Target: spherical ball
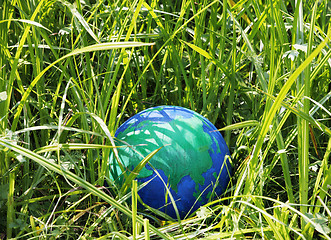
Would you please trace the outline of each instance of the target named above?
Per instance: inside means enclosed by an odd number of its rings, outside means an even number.
[[[176,219],[176,213],[173,203],[175,203],[180,217],[182,219],[192,213],[213,198],[220,196],[227,187],[232,170],[229,160],[229,150],[221,134],[211,122],[199,114],[186,108],[175,106],[158,106],[143,111],[130,118],[117,129],[115,136],[119,145],[128,147],[117,148],[119,159],[129,174],[150,152],[162,147],[151,159],[136,177],[139,183],[149,183],[137,192],[144,203],[167,214]],[[110,177],[118,183],[125,181],[123,174],[113,154],[110,155]],[[175,202],[171,201],[170,193]]]

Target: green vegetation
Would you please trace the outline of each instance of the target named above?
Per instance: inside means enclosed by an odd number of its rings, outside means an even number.
[[[190,239],[194,238],[217,239],[331,239],[331,167],[330,163],[331,141],[331,47],[331,5],[329,0],[312,1],[204,0],[198,1],[146,0],[100,1],[28,0],[0,0],[0,238],[31,239],[128,239]],[[202,208],[186,220],[172,221],[154,210],[137,211],[137,186],[128,182],[119,190],[107,177],[108,158],[115,145],[112,137],[120,124],[139,111],[156,105],[178,105],[197,111],[206,117],[221,130],[230,148],[235,172],[228,190],[225,195]],[[144,161],[140,168],[157,152],[156,148]],[[102,186],[108,181],[109,190]]]

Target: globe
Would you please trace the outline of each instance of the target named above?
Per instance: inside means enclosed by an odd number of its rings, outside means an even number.
[[[144,110],[130,118],[117,129],[115,136],[118,145],[123,146],[118,148],[118,160],[111,153],[110,158],[110,176],[117,184],[121,184],[125,181],[123,173],[117,162],[120,161],[128,175],[145,157],[156,149],[161,148],[140,171],[136,178],[139,184],[146,183],[137,193],[144,203],[153,208],[161,211],[173,218],[185,218],[209,201],[221,195],[226,190],[232,171],[229,159],[229,150],[221,134],[211,122],[201,115],[191,110],[176,106],[159,106]]]

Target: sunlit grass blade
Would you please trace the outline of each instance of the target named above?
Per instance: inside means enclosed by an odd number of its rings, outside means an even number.
[[[320,210],[320,206],[315,206],[316,199],[317,195],[321,201],[322,200],[323,201],[328,194],[328,188],[331,184],[331,168],[328,164],[328,159],[330,158],[331,150],[331,138],[330,136],[326,149],[322,162],[322,163],[317,176],[311,200],[312,203],[311,212],[318,213]],[[313,207],[314,205],[314,209],[313,211]]]
[[[76,7],[72,4],[64,0],[60,0],[60,2],[69,8],[71,12],[78,20],[82,25],[84,28],[96,42],[100,43],[99,39],[98,38],[94,33],[90,27],[88,23],[84,18],[79,12]]]
[[[261,125],[259,124],[261,123],[255,120],[250,120],[242,122],[229,125],[218,130],[219,131],[233,130],[247,127],[257,126]]]
[[[63,150],[84,150],[91,149],[114,148],[113,146],[107,145],[93,144],[75,143],[66,143],[62,144],[55,144],[39,148],[34,151],[39,154],[42,153],[54,151]]]
[[[133,232],[132,236],[134,240],[137,238],[137,230],[138,232],[137,226],[138,228],[136,219],[137,218],[137,214],[138,190],[138,184],[136,180],[132,180],[132,232]]]
[[[131,185],[132,181],[136,178],[139,173],[151,159],[162,147],[155,150],[150,153],[140,162],[139,163],[132,171],[127,177],[120,191],[123,195],[124,194],[127,192]]]
[[[7,210],[7,237],[10,238],[12,237],[13,231],[13,226],[10,225],[15,221],[15,203],[14,198],[15,180],[15,170],[12,170],[9,174],[9,189],[7,199],[8,197]]]
[[[22,19],[7,19],[3,20],[0,20],[0,24],[10,22],[14,21],[12,22],[15,22],[16,21],[25,23],[38,27],[42,28],[48,31],[49,32],[51,32],[51,30],[50,30],[41,24],[37,22],[32,20]],[[24,44],[23,46],[25,46]]]
[[[214,58],[214,57],[204,50],[197,46],[184,41],[181,41],[203,56],[210,60],[221,69],[224,73],[225,74],[229,77],[230,75],[226,67],[222,66],[222,64]]]

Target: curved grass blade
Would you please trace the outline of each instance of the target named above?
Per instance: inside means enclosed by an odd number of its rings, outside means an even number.
[[[39,154],[41,153],[55,151],[63,149],[64,150],[80,150],[95,149],[110,148],[114,148],[114,146],[105,145],[97,144],[93,144],[75,143],[68,143],[64,144],[55,144],[43,147],[40,148],[34,151],[35,152]]]
[[[209,60],[213,62],[213,64],[214,64],[221,69],[226,76],[230,78],[230,75],[228,71],[220,62],[207,52],[201,48],[193,44],[186,42],[182,40],[179,40],[183,43],[187,45],[195,51],[197,52],[208,59]]]
[[[14,133],[15,135],[27,132],[41,130],[57,130],[58,128],[58,126],[52,125],[45,125],[41,126],[38,126],[30,127],[15,131]],[[80,129],[71,127],[67,127],[63,126],[62,125],[61,130],[72,131],[79,133],[83,133],[97,136],[102,137],[104,137],[105,136],[96,132],[85,130]]]
[[[164,147],[161,147],[153,151],[144,158],[134,169],[126,179],[126,180],[122,187],[120,192],[124,194],[125,194],[127,190],[128,190],[132,183],[132,182],[136,177],[139,173],[145,166],[150,160],[159,150],[163,148]]]
[[[0,24],[2,23],[14,21],[26,23],[34,26],[42,28],[50,32],[53,32],[41,24],[37,22],[31,20],[23,19],[7,19],[5,20],[0,20]]]
[[[227,126],[217,130],[218,131],[220,131],[233,130],[247,127],[258,126],[260,125],[260,122],[255,120],[247,120],[249,121],[245,121],[233,124]]]
[[[62,0],[59,2],[61,2],[70,9],[71,13],[75,16],[82,25],[84,28],[96,42],[100,43],[99,39],[98,38],[94,33],[84,18],[78,11],[76,7],[72,4],[66,1]]]

